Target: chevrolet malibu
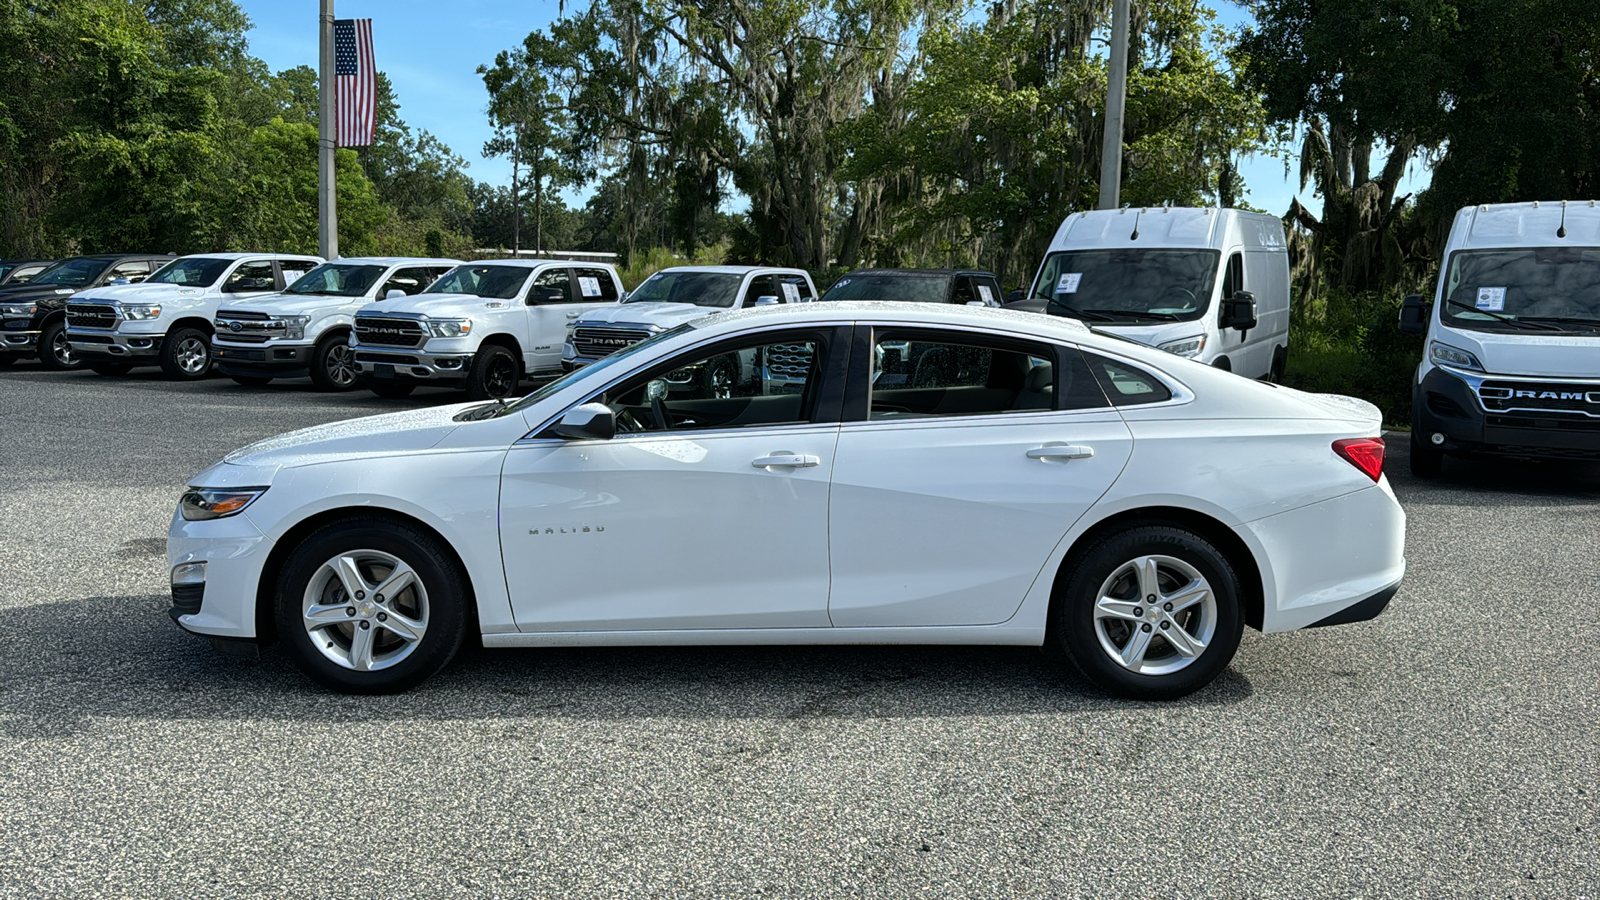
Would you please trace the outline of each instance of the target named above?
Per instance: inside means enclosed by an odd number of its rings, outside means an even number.
[[[338,692],[404,691],[441,670],[468,638],[492,647],[748,644],[985,644],[1055,646],[1100,689],[1132,699],[1174,699],[1209,684],[1232,660],[1246,625],[1267,633],[1368,620],[1382,612],[1403,579],[1404,515],[1383,475],[1379,410],[1363,401],[1261,384],[1060,320],[980,308],[844,303],[772,307],[699,318],[569,374],[513,403],[460,404],[306,428],[243,448],[196,476],[173,517],[168,544],[174,619],[185,630],[246,653],[277,640],[308,677]],[[740,383],[710,389],[689,374],[730,355],[742,360]]]

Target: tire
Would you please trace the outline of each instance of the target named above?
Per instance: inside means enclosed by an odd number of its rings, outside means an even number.
[[[1232,371],[1231,362],[1228,357],[1224,356],[1214,360],[1213,367],[1230,372]]]
[[[1225,556],[1203,537],[1180,527],[1161,524],[1136,525],[1099,539],[1057,585],[1055,633],[1063,651],[1088,680],[1106,692],[1129,699],[1149,701],[1177,699],[1209,684],[1228,666],[1239,645],[1243,627],[1241,580]],[[1158,608],[1146,598],[1158,594]]]
[[[170,332],[163,341],[159,355],[159,364],[165,374],[172,378],[183,380],[196,380],[206,377],[209,373],[212,362],[209,334],[197,328],[185,327]]]
[[[382,380],[373,380],[365,382],[366,386],[377,396],[389,399],[398,399],[407,397],[415,390],[416,386],[414,382],[403,379],[386,379]]]
[[[45,324],[42,328],[38,344],[38,356],[43,368],[54,371],[77,370],[85,365],[83,359],[72,352],[65,333],[65,324],[63,319],[56,319]]]
[[[515,393],[520,377],[518,362],[509,349],[495,344],[489,344],[481,347],[475,355],[469,371],[466,388],[469,400],[505,399]]]
[[[1413,475],[1420,478],[1438,478],[1442,473],[1444,452],[1419,439],[1420,429],[1414,424],[1410,436],[1409,468]]]
[[[1272,383],[1281,384],[1285,376],[1287,355],[1286,348],[1280,347],[1274,349],[1271,365],[1266,380]]]
[[[0,356],[0,368],[5,368],[10,366],[16,362],[17,357],[9,356]]]
[[[95,373],[106,376],[123,376],[128,374],[133,368],[130,364],[120,363],[89,363],[88,368]]]
[[[273,378],[269,376],[258,376],[230,375],[231,380],[242,386],[253,387],[260,387],[270,384]]]
[[[701,383],[702,399],[724,399],[733,397],[739,383],[737,359],[731,355],[717,357],[709,361],[701,372]]]
[[[313,351],[310,368],[310,376],[315,387],[322,391],[339,392],[352,390],[359,385],[354,366],[354,352],[347,343],[347,336],[343,332],[327,336],[318,342]]]
[[[440,540],[413,526],[383,518],[363,517],[329,524],[308,537],[290,554],[278,582],[274,608],[278,633],[290,657],[308,677],[330,690],[353,694],[393,693],[410,689],[440,671],[456,653],[463,641],[471,598],[466,575]],[[403,565],[411,578],[396,592],[379,590]]]

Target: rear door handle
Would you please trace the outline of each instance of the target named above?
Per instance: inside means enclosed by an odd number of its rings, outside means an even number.
[[[1092,447],[1085,445],[1073,445],[1056,442],[1025,451],[1028,458],[1040,460],[1062,460],[1090,458],[1095,454]]]
[[[752,460],[752,466],[759,468],[785,467],[792,468],[813,467],[820,465],[820,457],[813,455],[786,453],[776,453]]]

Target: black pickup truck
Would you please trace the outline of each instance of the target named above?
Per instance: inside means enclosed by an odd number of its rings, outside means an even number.
[[[60,370],[80,367],[84,363],[72,351],[65,337],[65,308],[67,299],[79,291],[114,283],[138,283],[173,260],[172,256],[145,254],[107,254],[75,257],[61,260],[25,282],[0,286],[0,366],[37,356],[46,369]]]
[[[977,270],[953,269],[858,269],[850,272],[839,279],[820,297],[820,301],[870,300],[935,303],[997,307],[1005,301],[999,281],[993,273]]]

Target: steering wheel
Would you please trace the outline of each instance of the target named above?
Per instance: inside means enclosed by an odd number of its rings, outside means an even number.
[[[637,419],[627,407],[623,406],[617,411],[617,420],[623,431],[631,433],[636,433],[645,432],[649,430],[644,424]]]

